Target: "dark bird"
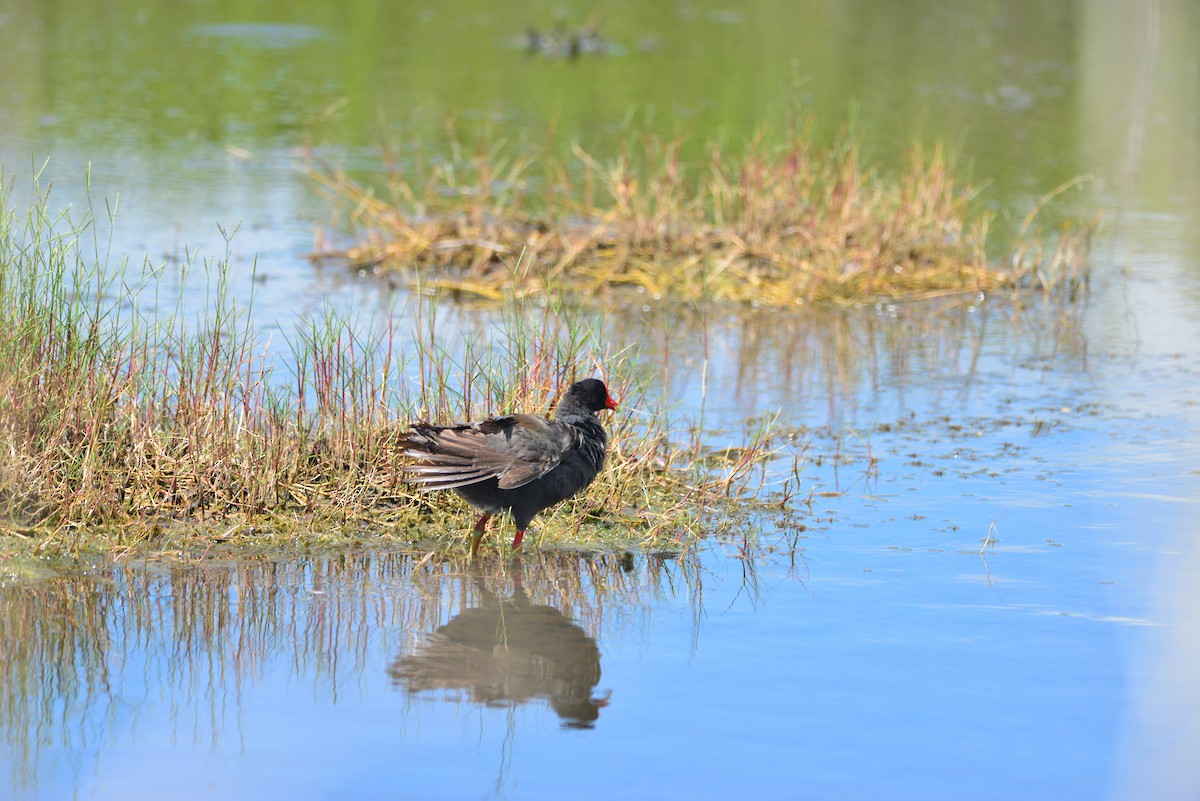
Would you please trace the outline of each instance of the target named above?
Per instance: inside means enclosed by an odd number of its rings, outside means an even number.
[[[511,511],[517,531],[511,547],[518,550],[531,520],[537,513],[578,493],[594,480],[606,460],[607,436],[595,412],[618,407],[601,380],[587,378],[572,385],[558,403],[553,420],[525,413],[491,418],[478,422],[446,426],[415,424],[399,438],[399,443],[416,462],[403,470],[423,490],[451,489],[483,512],[474,527],[471,552],[475,555],[490,518],[501,511]]]

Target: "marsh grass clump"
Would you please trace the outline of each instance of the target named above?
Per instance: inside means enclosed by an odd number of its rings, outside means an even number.
[[[385,192],[378,193],[337,169],[312,169],[320,188],[347,206],[360,237],[356,245],[340,253],[354,265],[403,272],[426,283],[499,300],[510,277],[506,265],[520,256],[532,265],[521,290],[531,294],[568,289],[584,294],[617,287],[635,287],[651,295],[687,301],[716,300],[783,306],[821,300],[848,302],[1027,289],[1076,288],[1084,281],[1092,224],[1064,223],[1051,233],[1042,220],[1045,203],[1079,182],[1070,182],[1041,200],[1013,236],[988,255],[993,214],[984,207],[977,190],[958,178],[953,159],[941,148],[912,148],[899,176],[863,165],[859,144],[846,138],[827,148],[814,145],[810,132],[799,132],[779,146],[760,135],[734,155],[715,145],[693,160],[685,159],[683,143],[650,136],[628,139],[615,157],[603,162],[575,145],[569,158],[558,156],[550,145],[543,152],[525,152],[501,144],[467,149],[456,143],[450,157],[421,169],[392,172]]]
[[[394,313],[363,320],[330,309],[299,322],[283,347],[272,347],[251,324],[252,297],[242,306],[232,298],[228,258],[184,266],[189,286],[208,286],[203,311],[191,320],[183,297],[160,297],[161,268],[107,264],[93,218],[50,217],[45,196],[18,226],[5,183],[0,224],[0,518],[9,548],[61,549],[94,545],[184,547],[188,541],[271,540],[308,543],[381,536],[436,550],[466,545],[469,511],[455,499],[420,495],[401,480],[399,434],[412,419],[445,422],[510,411],[544,412],[570,383],[604,365],[627,410],[610,424],[616,446],[597,489],[538,521],[544,541],[567,545],[638,545],[669,539],[681,548],[713,529],[703,510],[737,496],[728,478],[748,468],[732,464],[715,469],[699,458],[699,434],[680,437],[672,432],[668,409],[650,407],[637,380],[635,354],[606,350],[600,333],[567,304],[512,298],[503,324],[481,333],[439,331],[439,307],[419,300],[411,340],[399,355]],[[752,445],[766,450],[769,434]]]

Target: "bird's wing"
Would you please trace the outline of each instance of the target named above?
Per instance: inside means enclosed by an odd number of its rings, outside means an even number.
[[[486,464],[496,471],[500,489],[515,489],[542,477],[559,465],[564,455],[574,444],[574,433],[570,427],[534,415],[514,415],[482,422],[480,426],[489,447],[478,456],[477,464]]]
[[[533,415],[512,415],[486,420],[476,424],[439,428],[425,426],[415,427],[401,442],[408,447],[405,454],[420,461],[405,470],[427,489],[448,489],[467,485],[495,477],[501,489],[515,489],[544,476],[559,464],[563,456],[575,443],[576,433],[568,426]]]

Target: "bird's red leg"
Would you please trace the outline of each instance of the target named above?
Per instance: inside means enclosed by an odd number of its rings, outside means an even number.
[[[491,513],[484,513],[478,520],[474,527],[474,533],[472,537],[471,556],[475,557],[491,516]]]
[[[524,530],[518,530],[512,542],[511,546],[514,551],[519,549],[521,545],[525,532]]]

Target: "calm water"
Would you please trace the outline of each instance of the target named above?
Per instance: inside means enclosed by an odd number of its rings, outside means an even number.
[[[366,278],[313,268],[303,257],[331,230],[332,212],[298,171],[308,151],[367,176],[380,165],[379,129],[436,151],[448,126],[537,143],[547,132],[604,153],[628,126],[731,141],[798,111],[816,115],[818,137],[857,124],[880,164],[896,163],[907,141],[952,141],[1001,214],[1019,220],[1038,196],[1080,173],[1095,179],[1064,206],[1105,210],[1091,295],[1083,306],[921,305],[775,315],[651,306],[614,312],[603,322],[615,347],[638,342],[655,390],[679,406],[678,426],[702,420],[716,445],[739,442],[746,418],[776,413],[798,433],[768,474],[777,492],[804,443],[803,503],[681,560],[648,554],[561,554],[530,547],[521,561],[466,564],[404,553],[210,554],[187,561],[0,564],[0,796],[20,798],[456,798],[1187,799],[1200,797],[1200,618],[1193,598],[1200,572],[1200,351],[1200,14],[1191,3],[758,3],[608,4],[599,18],[605,51],[571,60],[523,50],[525,30],[587,23],[592,7],[557,3],[502,14],[479,2],[455,8],[370,4],[50,3],[15,1],[0,8],[0,163],[25,198],[30,164],[49,158],[55,203],[86,206],[83,176],[90,162],[92,200],[120,198],[112,252],[159,262],[193,249],[220,256],[230,229],[237,287],[247,292],[257,262],[258,324],[287,330],[295,317],[330,301],[409,310]],[[490,312],[447,308],[460,326],[495,326]]]

